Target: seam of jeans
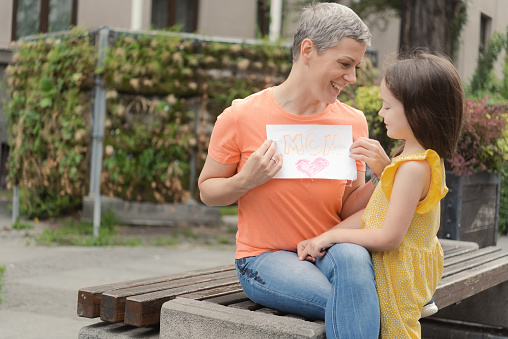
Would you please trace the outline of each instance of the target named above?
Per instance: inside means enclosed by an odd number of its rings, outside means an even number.
[[[325,256],[332,262],[334,278],[334,281],[330,283],[332,283],[331,296],[333,301],[333,305],[335,305],[336,301],[336,290],[337,272],[337,264],[334,259],[333,261],[333,257],[334,256],[330,255]],[[334,322],[333,320],[331,325],[333,333],[335,338],[339,338],[339,335],[337,325],[335,321]],[[331,314],[331,318],[332,320],[335,318],[335,314],[336,312],[335,307],[331,307],[333,308],[330,310]]]

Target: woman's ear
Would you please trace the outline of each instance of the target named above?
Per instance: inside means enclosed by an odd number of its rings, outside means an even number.
[[[302,41],[301,47],[300,52],[301,50],[301,58],[305,65],[307,65],[309,61],[314,48],[313,42],[309,39],[307,38]]]

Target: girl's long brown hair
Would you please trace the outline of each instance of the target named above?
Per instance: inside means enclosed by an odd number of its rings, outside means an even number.
[[[400,101],[403,105],[406,117],[414,136],[425,149],[432,149],[438,153],[441,158],[449,159],[453,157],[461,133],[464,113],[464,93],[460,77],[452,63],[444,56],[422,52],[416,52],[411,57],[398,61],[387,69],[385,76],[385,83],[396,99]]]

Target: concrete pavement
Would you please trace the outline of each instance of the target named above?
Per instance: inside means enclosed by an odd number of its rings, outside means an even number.
[[[0,339],[28,339],[51,338],[58,339],[77,338],[79,330],[84,326],[100,322],[99,319],[79,318],[76,313],[77,293],[79,288],[121,281],[229,264],[234,263],[234,247],[201,247],[185,245],[170,248],[141,246],[129,247],[86,247],[64,246],[52,247],[27,245],[26,231],[9,230],[10,220],[0,218],[0,266],[5,266],[4,284],[1,297],[4,301],[0,306]],[[498,246],[508,249],[508,236],[498,237]]]
[[[4,283],[1,296],[4,301],[0,306],[0,339],[36,339],[45,338],[60,339],[77,338],[79,330],[84,326],[98,322],[101,319],[88,319],[78,317],[76,311],[78,288],[185,271],[234,263],[234,246],[212,248],[183,245],[169,248],[159,247],[82,247],[66,246],[52,247],[27,245],[26,231],[7,230],[5,226],[11,223],[5,219],[0,224],[0,266],[5,266]]]

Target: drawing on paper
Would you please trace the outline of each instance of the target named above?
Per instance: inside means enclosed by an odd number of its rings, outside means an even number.
[[[270,125],[266,125],[267,139],[275,141],[277,153],[281,154],[283,158],[282,168],[273,178],[321,179],[356,180],[357,169],[355,160],[351,158],[349,149],[353,141],[352,125]]]
[[[329,166],[329,161],[323,157],[319,157],[311,161],[307,159],[301,159],[297,161],[295,165],[297,170],[311,178],[316,174],[320,172],[324,169]]]

